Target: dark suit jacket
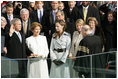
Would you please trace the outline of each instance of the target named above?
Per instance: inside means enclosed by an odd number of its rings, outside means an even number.
[[[94,7],[89,5],[87,14],[86,21],[86,23],[89,16],[90,17],[95,17],[97,19],[99,27],[100,25],[100,17],[98,9],[94,8]],[[76,17],[75,15],[75,19],[76,19],[80,19],[80,18],[84,20],[83,9],[82,5],[81,4],[78,8],[78,14],[77,18]],[[87,24],[88,24],[89,23],[87,23]]]
[[[74,24],[70,22],[66,22],[66,30],[65,31],[71,34],[71,38],[72,40],[73,33],[76,29],[75,25]]]
[[[50,35],[49,34],[49,30],[51,30],[51,37],[52,35],[55,31],[55,24],[53,16],[53,11],[51,10],[53,9],[47,11],[47,18],[46,27],[47,25],[46,29],[47,29],[46,33],[47,35],[46,36]]]
[[[47,19],[47,12],[44,8],[43,10],[43,14],[41,23],[43,28],[42,27],[42,32],[45,32],[46,27],[47,23],[46,25]],[[33,10],[30,14],[31,23],[34,22],[39,22],[40,23],[38,18],[38,14],[36,9],[34,12]]]
[[[16,33],[14,32],[12,36],[10,38],[9,33],[6,38],[6,43],[5,41],[7,48],[8,52],[6,56],[10,58],[25,58],[26,57],[25,44],[25,38],[24,34],[20,32],[22,39],[22,44],[20,41]]]
[[[7,20],[7,24],[6,27],[10,28],[10,26],[11,26],[8,18],[7,13],[3,14],[2,14],[5,18]],[[13,14],[13,18],[19,18],[19,17]]]
[[[76,22],[76,18],[78,15],[78,8],[76,7],[74,7],[72,11],[73,12],[70,12],[70,8],[64,9],[67,17],[68,18],[70,19],[70,22],[74,22],[75,23]]]
[[[30,19],[28,19],[27,30],[25,37],[26,38],[32,35],[31,28],[31,23]],[[22,24],[22,28],[21,31],[24,35],[23,23],[21,19]]]

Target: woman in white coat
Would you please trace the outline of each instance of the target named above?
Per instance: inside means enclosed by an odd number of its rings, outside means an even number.
[[[42,27],[42,25],[40,23],[36,22],[35,22],[31,24],[31,30],[33,33],[34,34],[26,39],[26,43],[28,48],[31,52],[30,57],[39,57],[37,58],[33,58],[29,59],[28,64],[28,77],[31,78],[49,78],[47,63],[46,57],[47,58],[49,52],[46,38],[45,36],[39,35],[41,31]]]
[[[69,66],[67,62],[66,61],[69,54],[69,52],[71,44],[71,38],[70,34],[64,31],[66,26],[66,23],[64,21],[60,20],[57,20],[55,25],[56,31],[53,35],[51,42],[50,51],[50,55],[52,63],[51,65],[50,76],[52,78],[70,78]]]

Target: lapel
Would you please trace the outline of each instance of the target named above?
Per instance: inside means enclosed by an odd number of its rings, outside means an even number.
[[[85,18],[91,17],[90,16],[91,12],[90,4],[88,8],[87,17]],[[87,20],[88,19],[86,19],[86,20]]]
[[[21,18],[22,27],[21,31],[23,32],[21,33],[24,33],[23,24],[23,22]]]
[[[49,19],[51,24],[54,24],[53,14],[53,10],[51,10],[50,13]]]
[[[38,18],[38,14],[36,9],[35,12],[34,12],[36,16],[35,16],[37,21],[39,22]]]
[[[64,31],[60,38],[59,37],[56,41],[60,46],[62,45],[64,44],[62,44],[64,40],[64,36],[65,32]]]
[[[10,23],[6,12],[5,17],[7,21],[7,25],[8,23],[10,26]]]
[[[16,33],[14,31],[13,35],[16,40],[19,41],[20,44],[20,40]],[[22,38],[22,35],[21,36]]]
[[[27,26],[28,24],[27,28],[27,33],[28,31],[29,29],[30,31],[30,28],[31,24],[29,23],[31,23],[30,20],[31,19],[28,19],[28,23]]]
[[[80,17],[81,15],[83,20],[84,19],[83,10],[83,8],[81,4],[80,13]]]
[[[25,41],[24,38],[25,40],[24,34],[20,32],[22,40],[22,45]]]

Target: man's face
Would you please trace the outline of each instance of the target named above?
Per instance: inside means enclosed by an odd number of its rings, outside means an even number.
[[[74,8],[76,3],[75,1],[68,1],[69,8]]]
[[[22,12],[20,15],[20,16],[23,21],[27,21],[29,17],[29,13],[27,12]]]
[[[52,1],[51,5],[53,10],[54,10],[58,9],[59,3],[58,5],[58,1]]]
[[[13,8],[11,7],[7,7],[6,10],[7,13],[10,17],[13,13]]]
[[[42,9],[44,4],[42,4],[44,3],[40,1],[37,3],[36,4],[37,9]]]
[[[16,23],[14,27],[15,27],[15,30],[19,32],[21,29],[21,21],[19,20],[17,21],[16,22]]]
[[[86,7],[89,5],[89,1],[83,1],[82,4],[85,8]]]
[[[62,13],[58,12],[56,15],[56,20],[64,20],[64,16],[60,14]]]

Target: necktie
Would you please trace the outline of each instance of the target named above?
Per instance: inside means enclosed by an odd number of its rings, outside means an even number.
[[[12,20],[11,16],[9,16],[9,21],[11,25],[11,20]]]
[[[40,24],[42,20],[42,13],[40,9]]]
[[[85,24],[86,22],[87,10],[88,9],[84,8],[84,20]]]
[[[24,22],[24,31],[25,35],[27,31],[27,24],[28,23]]]
[[[19,31],[18,36],[21,43],[22,43],[22,40],[20,32]]]
[[[55,23],[56,16],[56,12],[53,12],[54,21]]]

